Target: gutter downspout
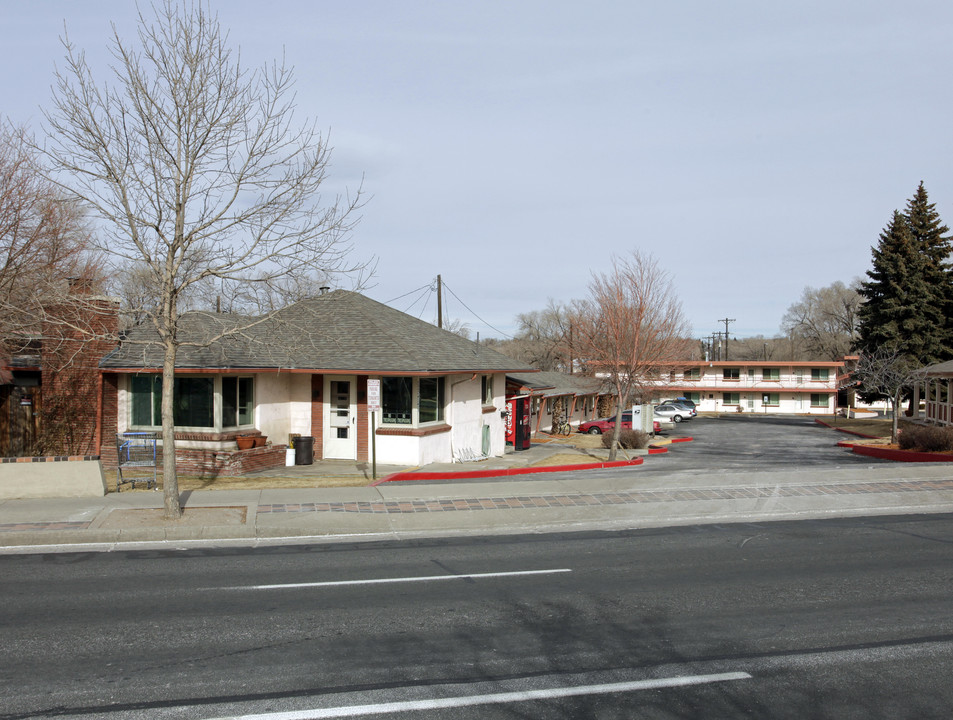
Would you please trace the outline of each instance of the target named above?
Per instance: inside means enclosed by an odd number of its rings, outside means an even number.
[[[97,395],[96,422],[94,440],[94,454],[102,456],[102,433],[103,411],[104,394],[103,393],[103,372],[100,368],[97,378]]]

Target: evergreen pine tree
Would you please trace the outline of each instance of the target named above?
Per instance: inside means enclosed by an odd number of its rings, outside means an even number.
[[[922,180],[915,194],[907,203],[906,215],[914,241],[923,255],[927,258],[924,281],[933,289],[935,300],[933,307],[928,310],[934,317],[939,314],[939,327],[943,328],[943,337],[939,339],[943,347],[938,362],[953,358],[953,275],[951,271],[950,258],[953,247],[949,234],[949,228],[942,224],[934,204],[930,203]]]
[[[866,301],[859,310],[859,350],[870,353],[882,348],[898,351],[906,357],[913,367],[940,362],[953,357],[953,335],[950,331],[948,318],[953,307],[953,275],[949,269],[950,240],[947,227],[942,225],[934,204],[930,204],[922,182],[914,196],[908,203],[906,214],[895,211],[891,221],[881,234],[878,246],[873,248],[872,269],[867,272],[869,279],[861,284],[860,292]]]

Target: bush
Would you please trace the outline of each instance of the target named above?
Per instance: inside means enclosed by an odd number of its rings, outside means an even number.
[[[623,428],[620,433],[619,446],[624,449],[644,449],[649,445],[650,436],[642,431]],[[602,434],[602,446],[607,449],[611,447],[612,437],[612,432]]]
[[[898,441],[901,449],[925,452],[936,452],[953,451],[953,428],[947,427],[924,426],[907,424],[900,433]]]

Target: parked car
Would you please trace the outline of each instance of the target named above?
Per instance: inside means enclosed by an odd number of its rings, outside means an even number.
[[[670,403],[665,403],[654,407],[654,414],[658,416],[670,418],[673,422],[678,423],[691,419],[694,415],[696,411]]]
[[[611,431],[615,425],[615,417],[594,420],[581,423],[578,427],[579,432],[594,434],[600,434]],[[624,411],[622,415],[622,429],[632,428],[632,415],[631,411]]]
[[[658,433],[674,428],[675,424],[673,420],[669,417],[667,417],[656,415],[653,419],[653,423],[658,426],[654,431]]]
[[[601,434],[612,431],[615,425],[615,417],[582,422],[578,427],[579,432],[591,434]],[[624,411],[622,417],[622,429],[630,429],[632,426],[632,415],[631,411]],[[660,433],[663,423],[661,418],[653,418],[653,433]]]
[[[693,401],[687,398],[683,397],[678,397],[673,399],[668,399],[660,401],[660,404],[673,404],[689,408],[697,411],[697,404]]]
[[[679,401],[673,401],[669,403],[666,403],[685,410],[691,417],[697,416],[697,411],[695,406],[685,404]]]

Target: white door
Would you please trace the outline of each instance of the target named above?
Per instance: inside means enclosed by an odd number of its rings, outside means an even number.
[[[325,401],[323,410],[324,420],[324,459],[357,459],[357,437],[356,380],[354,376],[346,377],[326,376],[324,392]]]

